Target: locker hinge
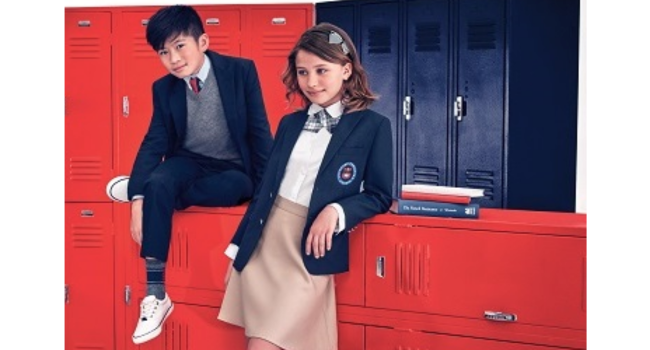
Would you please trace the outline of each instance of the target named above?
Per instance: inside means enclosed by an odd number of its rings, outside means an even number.
[[[64,299],[66,304],[69,303],[69,287],[66,283],[65,288],[65,295]]]
[[[454,117],[460,122],[465,114],[465,102],[463,96],[457,96],[454,103]]]
[[[125,288],[125,303],[130,306],[131,296],[131,289],[129,285],[126,285]]]
[[[129,115],[129,100],[128,96],[123,96],[122,103],[122,109],[123,117],[127,118]]]
[[[406,120],[408,121],[411,119],[412,115],[412,100],[411,96],[405,96],[403,100],[403,114]]]

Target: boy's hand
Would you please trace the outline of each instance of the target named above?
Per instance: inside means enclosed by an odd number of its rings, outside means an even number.
[[[338,212],[332,206],[326,206],[318,215],[311,227],[306,242],[306,255],[310,255],[312,250],[316,259],[324,256],[326,252],[330,250],[332,245],[332,239],[338,220]]]
[[[142,210],[143,204],[143,199],[137,199],[132,201],[131,206],[131,223],[130,227],[131,233],[133,239],[137,244],[141,245],[142,241],[142,226],[143,208]]]

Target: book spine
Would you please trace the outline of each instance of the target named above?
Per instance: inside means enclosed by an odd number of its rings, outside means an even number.
[[[474,203],[463,205],[465,204],[446,203],[429,201],[397,199],[397,214],[439,217],[466,218],[478,218],[479,214],[479,205]]]
[[[432,201],[448,203],[466,204],[470,204],[472,197],[467,196],[442,195],[416,192],[402,191],[401,199],[414,200]]]

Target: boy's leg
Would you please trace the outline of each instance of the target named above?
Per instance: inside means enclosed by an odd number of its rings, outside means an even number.
[[[237,205],[251,198],[253,193],[253,185],[251,179],[243,172],[236,170],[227,170],[219,173],[212,173],[202,177],[193,182],[187,189],[180,194],[177,201],[176,209],[183,209],[193,205],[211,207],[227,207]]]
[[[180,193],[184,191],[192,181],[203,174],[201,167],[193,160],[183,157],[174,157],[166,160],[155,169],[145,183],[144,191],[141,257],[145,259],[145,263],[147,275],[147,294],[141,304],[140,316],[132,338],[135,344],[139,344],[154,338],[160,334],[164,322],[173,310],[173,303],[165,291],[164,277],[171,236],[172,217],[176,200]]]

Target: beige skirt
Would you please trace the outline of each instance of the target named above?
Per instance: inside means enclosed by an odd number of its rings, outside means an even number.
[[[218,318],[223,321],[243,327],[247,337],[261,338],[287,350],[337,350],[337,328],[334,280],[333,275],[310,275],[304,266],[300,250],[302,232],[306,222],[307,208],[294,202],[278,196],[271,211],[257,248],[241,273],[233,270],[227,287]]]

